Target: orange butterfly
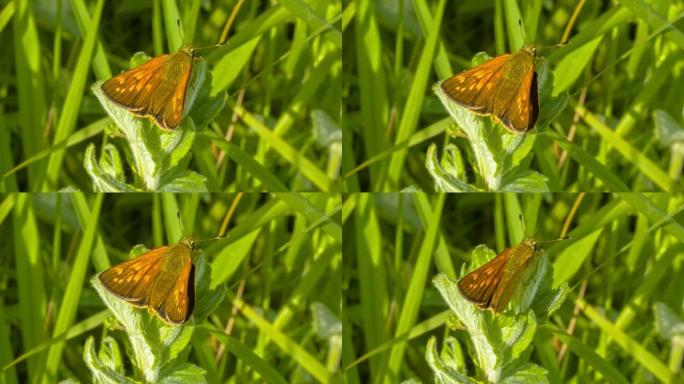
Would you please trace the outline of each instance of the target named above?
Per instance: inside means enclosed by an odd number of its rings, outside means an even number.
[[[193,313],[195,298],[195,289],[194,280],[195,270],[192,260],[192,254],[195,248],[195,243],[192,239],[184,238],[178,243],[153,249],[135,258],[112,267],[101,273],[98,277],[103,286],[111,293],[137,307],[147,307],[159,316],[163,320],[172,325],[178,325],[187,321]]]
[[[500,55],[476,67],[457,74],[441,83],[441,88],[453,101],[477,114],[484,115],[491,115],[493,119],[514,133],[523,133],[533,128],[538,118],[539,110],[537,75],[535,68],[535,60],[537,56],[537,48],[533,45],[526,45],[517,53]]]
[[[195,49],[189,45],[185,45],[176,53],[158,56],[136,67],[126,71],[104,82],[101,87],[105,96],[118,105],[139,116],[148,116],[154,119],[158,126],[165,129],[175,129],[182,122],[187,87],[192,71]]]
[[[458,282],[458,288],[464,297],[484,309],[492,309],[496,314],[505,310],[517,287],[525,270],[531,265],[535,258],[539,249],[538,244],[533,238],[527,238],[518,246],[507,248],[494,258],[475,270],[469,273]]]

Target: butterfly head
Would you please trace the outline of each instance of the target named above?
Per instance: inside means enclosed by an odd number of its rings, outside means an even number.
[[[534,44],[526,44],[522,49],[522,51],[530,55],[534,58],[536,58],[538,55],[538,47]]]
[[[539,250],[539,242],[534,238],[530,237],[523,240],[522,245],[529,247],[531,250],[535,252]]]
[[[195,51],[196,51],[192,44],[184,44],[180,49],[179,51],[184,53],[192,57],[195,57],[196,55]]]
[[[189,248],[192,252],[193,251],[196,249],[196,242],[193,238],[189,237],[185,237],[179,242]]]

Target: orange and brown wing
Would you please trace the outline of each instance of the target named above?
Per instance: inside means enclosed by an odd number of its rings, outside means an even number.
[[[516,133],[523,133],[533,128],[537,120],[539,112],[537,74],[534,68],[526,68],[524,72],[524,76],[519,84],[517,89],[513,94],[513,98],[501,104],[506,106],[499,112],[496,107],[494,113],[497,120],[507,128]],[[528,65],[534,66],[533,60]]]
[[[181,122],[183,118],[183,114],[186,92],[188,84],[192,71],[192,57],[188,56],[183,58],[185,60],[182,65],[182,69],[180,72],[178,81],[170,94],[165,96],[167,99],[163,104],[162,108],[158,113],[153,116],[159,125],[168,129],[175,129]]]
[[[187,262],[183,267],[171,291],[166,296],[165,300],[158,306],[152,309],[159,315],[159,317],[172,324],[181,324],[189,319],[194,308],[195,293],[194,278],[194,266],[191,262]]]
[[[492,59],[476,67],[457,74],[442,82],[441,86],[445,93],[449,95],[452,100],[476,113],[485,115],[491,113],[492,97],[497,87],[497,83],[503,79],[504,70],[510,58],[511,54],[503,54]]]
[[[508,274],[504,273],[502,278],[492,296],[490,303],[493,311],[498,313],[505,310],[512,297],[515,292],[517,287],[515,283],[511,284],[511,281],[517,281],[524,270],[521,269]]]
[[[491,260],[476,270],[469,273],[458,282],[458,287],[464,297],[481,307],[486,308],[491,306],[492,300],[499,284],[500,279],[504,271],[511,248],[508,248]]]
[[[144,115],[148,114],[148,109],[155,91],[162,80],[164,75],[164,66],[168,63],[169,55],[161,55],[150,60],[140,65],[122,73],[104,82],[101,87],[104,93],[110,100],[134,113]]]
[[[167,252],[167,246],[151,250],[141,256],[114,266],[101,273],[98,278],[106,288],[115,295],[137,306],[146,307],[149,301],[150,289],[154,284],[160,272],[161,259]]]

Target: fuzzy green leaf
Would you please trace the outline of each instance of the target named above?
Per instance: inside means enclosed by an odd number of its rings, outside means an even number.
[[[436,341],[435,337],[431,337],[428,341],[426,352],[426,360],[432,369],[434,374],[436,383],[445,384],[474,384],[479,382],[462,373],[465,369],[463,364],[462,353],[456,339],[450,336],[446,339],[441,353],[437,352]]]
[[[547,184],[548,178],[540,173],[530,170],[525,170],[506,177],[501,191],[518,193],[529,192],[534,192],[538,193],[543,192],[550,192]]]
[[[475,187],[467,183],[463,161],[459,149],[455,145],[450,144],[445,148],[441,162],[437,159],[436,148],[436,144],[430,144],[426,157],[426,168],[433,178],[435,185],[435,190],[439,192],[473,192],[478,190]]]
[[[86,148],[84,159],[84,166],[93,181],[93,190],[97,192],[132,192],[137,190],[133,186],[125,183],[122,171],[122,165],[118,151],[115,146],[108,144],[103,148],[103,152],[99,162],[95,158],[95,145],[91,143]]]
[[[103,340],[103,344],[99,353],[96,353],[94,346],[94,337],[90,336],[86,340],[84,347],[83,357],[86,364],[91,370],[92,378],[92,383],[108,383],[115,384],[128,383],[132,384],[138,382],[126,377],[123,373],[123,364],[121,360],[120,351],[117,344],[112,337],[108,336]]]

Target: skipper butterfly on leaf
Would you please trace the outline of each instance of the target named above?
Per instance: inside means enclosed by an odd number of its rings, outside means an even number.
[[[490,261],[463,277],[458,283],[458,287],[462,295],[482,309],[491,309],[494,313],[499,313],[505,310],[524,273],[534,260],[539,249],[536,241],[531,238],[527,238],[518,246],[507,248]]]
[[[153,249],[135,258],[112,267],[101,273],[98,277],[103,286],[111,293],[137,307],[146,308],[153,312],[162,320],[171,325],[179,325],[187,321],[192,314],[195,302],[195,268],[192,262],[192,257],[196,242],[189,238],[184,238],[178,243]]]
[[[482,64],[453,76],[440,84],[442,90],[456,103],[477,114],[484,115],[491,115],[493,119],[513,133],[525,133],[533,128],[539,115],[539,103],[537,77],[535,66],[537,55],[537,48],[533,45],[526,45],[517,53],[499,55]]]
[[[535,260],[540,253],[540,243],[533,238],[526,238],[519,245],[505,249],[494,258],[475,270],[469,273],[459,280],[457,284],[460,292],[465,298],[483,309],[490,309],[495,313],[500,313],[504,311],[529,268],[534,265]],[[558,239],[543,241],[542,243],[547,244],[569,239],[569,235]]]
[[[185,45],[178,52],[159,56],[109,79],[102,84],[101,88],[105,96],[111,101],[134,114],[143,117],[151,117],[160,128],[171,130],[177,128],[183,117],[186,92],[193,67],[193,61],[195,57],[195,49],[189,45]]]

